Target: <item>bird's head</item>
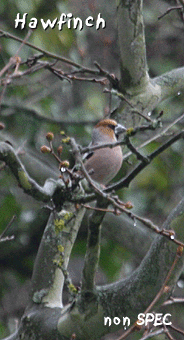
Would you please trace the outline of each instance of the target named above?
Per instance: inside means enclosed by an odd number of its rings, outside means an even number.
[[[126,131],[126,128],[122,125],[117,123],[115,120],[111,119],[105,119],[103,120],[102,120],[94,127],[92,135],[92,143],[93,145],[101,143],[110,142],[108,143],[117,141],[120,134]]]

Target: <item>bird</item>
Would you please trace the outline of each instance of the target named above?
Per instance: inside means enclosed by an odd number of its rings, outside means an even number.
[[[120,169],[122,165],[123,159],[123,155],[122,151],[121,146],[117,146],[113,148],[106,147],[95,150],[86,154],[84,162],[84,166],[91,178],[93,180],[105,187],[116,175]],[[104,119],[97,123],[92,132],[92,140],[89,146],[91,147],[96,146],[101,144],[112,143],[117,142],[120,134],[125,133],[126,129],[123,125],[119,124],[113,119]]]

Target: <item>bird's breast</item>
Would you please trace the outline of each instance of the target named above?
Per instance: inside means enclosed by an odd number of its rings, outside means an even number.
[[[89,158],[85,164],[86,171],[87,170],[90,174],[91,178],[99,183],[104,185],[108,183],[113,179],[120,169],[122,164],[123,158],[122,151],[120,146],[116,146],[118,147],[110,148],[105,148],[99,149],[95,151],[91,158]]]

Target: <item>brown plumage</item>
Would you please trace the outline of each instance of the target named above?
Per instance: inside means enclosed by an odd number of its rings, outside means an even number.
[[[86,169],[90,175],[93,180],[101,184],[105,185],[109,183],[113,179],[120,169],[123,161],[123,156],[121,146],[117,146],[113,148],[103,148],[96,150],[88,155],[85,163],[84,164]],[[90,145],[91,146],[107,143],[112,143],[117,141],[119,134],[123,133],[126,129],[122,125],[118,124],[115,120],[109,119],[104,119],[97,124],[94,128],[92,134],[92,141]]]

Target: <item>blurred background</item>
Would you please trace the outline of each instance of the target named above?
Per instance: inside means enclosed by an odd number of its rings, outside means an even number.
[[[78,143],[86,147],[89,143],[92,129],[96,122],[119,104],[113,97],[110,105],[109,94],[103,92],[104,86],[95,82],[62,80],[45,68],[26,76],[15,79],[6,87],[2,81],[0,98],[1,102],[0,121],[5,124],[5,129],[0,132],[0,140],[10,141],[30,175],[42,186],[47,177],[59,178],[58,163],[49,155],[42,155],[39,148],[46,143],[45,135],[49,130],[55,134],[54,145],[59,146],[61,138],[60,131],[64,130],[67,135],[75,137]],[[89,16],[96,18],[99,12],[106,21],[106,29],[85,28],[81,31],[69,29],[64,24],[62,32],[57,27],[44,31],[40,23],[32,33],[28,41],[44,50],[60,55],[85,66],[95,69],[94,61],[98,62],[102,68],[119,77],[119,54],[117,38],[115,3],[109,0],[72,0],[60,1],[54,0],[47,2],[40,0],[21,1],[1,0],[0,11],[0,29],[24,39],[28,31],[28,24],[25,29],[15,28],[15,19],[18,14],[28,13],[27,24],[32,17],[53,20],[62,13],[72,13],[74,17],[80,17],[83,21]],[[0,162],[0,235],[15,214],[15,219],[5,236],[15,235],[14,240],[0,243],[0,338],[7,336],[14,330],[19,319],[22,315],[28,299],[29,287],[34,261],[48,216],[48,211],[43,204],[32,199],[19,188],[9,169]],[[134,205],[133,212],[150,219],[160,227],[171,210],[180,200],[184,192],[184,172],[183,141],[178,141],[139,174],[130,187],[117,192],[124,202],[129,201]],[[139,265],[155,235],[138,224],[136,225],[126,217],[109,215],[105,218],[102,236],[101,258],[96,282],[100,284],[112,282],[128,275]],[[144,15],[149,73],[153,77],[184,65],[184,25],[179,12],[173,11],[158,21],[158,17],[170,7],[176,5],[176,1],[148,0],[144,2]],[[86,245],[87,227],[87,213],[72,253],[69,269],[74,284],[79,285]],[[161,104],[152,114],[156,116],[163,109],[163,126],[167,126],[184,112],[184,93],[179,93],[174,97]],[[11,57],[15,55],[20,46],[18,41],[0,36],[0,70],[6,65]],[[114,181],[119,179],[128,173],[136,163],[135,157],[130,157]],[[24,45],[19,54],[23,63],[29,58],[40,53]],[[169,307],[175,321],[180,325],[183,311],[183,305]],[[166,139],[159,138],[144,149],[145,154],[151,152]],[[74,161],[69,151],[69,147],[65,146],[62,155],[63,159],[68,159],[72,168]],[[74,68],[64,63],[57,61],[56,66],[69,74]],[[146,134],[145,136],[138,135],[132,140],[136,146],[150,136]],[[181,297],[184,292],[182,276],[175,294]],[[184,121],[180,121],[170,132],[175,132],[183,127]],[[45,61],[53,61],[45,57]],[[124,153],[129,152],[124,147]],[[67,303],[67,290],[65,299]]]

